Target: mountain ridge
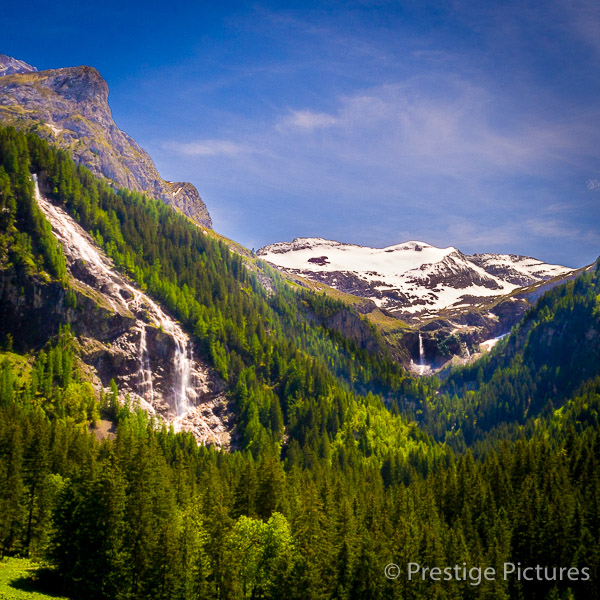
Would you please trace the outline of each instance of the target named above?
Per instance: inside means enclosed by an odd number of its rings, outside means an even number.
[[[281,270],[326,283],[339,290],[370,299],[379,307],[403,319],[422,319],[434,317],[444,310],[479,305],[485,300],[507,295],[519,288],[569,273],[574,270],[560,265],[550,265],[534,258],[512,254],[483,253],[468,255],[454,247],[438,248],[422,241],[409,241],[382,248],[375,248],[316,238],[296,238],[291,242],[278,242],[259,249],[256,254]]]
[[[0,54],[0,76],[18,73],[36,72],[37,68],[22,61],[4,54]]]
[[[30,131],[67,151],[77,162],[86,166],[95,174],[112,181],[116,186],[148,194],[172,206],[202,226],[212,228],[212,219],[196,188],[189,182],[171,182],[161,178],[150,156],[126,133],[115,124],[108,102],[109,90],[108,84],[94,67],[80,66],[39,71],[23,62],[0,54],[0,123]]]

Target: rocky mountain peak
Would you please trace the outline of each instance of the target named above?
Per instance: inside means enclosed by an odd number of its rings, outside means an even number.
[[[85,66],[71,67],[47,72],[57,74],[49,78],[49,82],[56,93],[69,100],[79,103],[90,102],[107,103],[109,91],[108,85],[97,70],[93,67]]]
[[[210,215],[196,188],[188,182],[167,182],[161,178],[150,156],[129,136],[118,128],[113,119],[108,103],[109,87],[98,71],[90,65],[39,71],[23,62],[6,56],[0,63],[4,77],[0,77],[0,123],[31,131],[69,152],[75,160],[89,168],[94,174],[108,179],[118,187],[145,193],[170,205],[203,226],[212,227]]]
[[[22,73],[37,72],[36,68],[22,61],[0,53],[0,76],[9,75],[17,73]]]

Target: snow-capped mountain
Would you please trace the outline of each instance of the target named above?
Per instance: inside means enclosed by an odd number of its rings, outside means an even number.
[[[365,247],[317,238],[297,238],[292,242],[273,243],[257,251],[259,256],[282,270],[322,282],[342,291],[373,300],[377,306],[403,318],[424,318],[436,315],[445,310],[465,309],[489,303],[493,299],[510,293],[518,288],[567,274],[571,269],[558,265],[550,265],[534,258],[508,254],[484,254],[466,255],[453,247],[439,248],[423,242],[411,241],[383,248]]]

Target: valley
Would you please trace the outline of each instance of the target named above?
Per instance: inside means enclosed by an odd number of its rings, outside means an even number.
[[[419,599],[597,600],[600,570],[600,260],[576,270],[514,254],[472,254],[415,241],[375,249],[310,237],[272,244],[254,252],[212,230],[212,219],[194,186],[162,180],[149,156],[113,123],[108,106],[108,86],[93,67],[77,67],[42,71],[4,55],[0,56],[0,484],[0,597],[86,600]],[[548,565],[590,574],[582,579],[495,579],[472,585],[469,581],[411,580],[403,576],[408,564],[488,566],[501,573],[503,564]]]

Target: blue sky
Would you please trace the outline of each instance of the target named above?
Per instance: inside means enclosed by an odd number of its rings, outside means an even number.
[[[150,153],[165,179],[193,181],[209,207],[216,230],[252,248],[301,236],[315,236],[380,247],[416,238],[440,246],[453,245],[466,252],[514,252],[577,267],[595,260],[600,251],[600,4],[596,0],[448,1],[283,3],[147,2],[52,3],[52,10],[36,0],[28,4],[26,15],[16,4],[3,8],[3,38],[0,50],[43,69],[84,64],[96,66],[110,85],[110,103],[116,123]]]

